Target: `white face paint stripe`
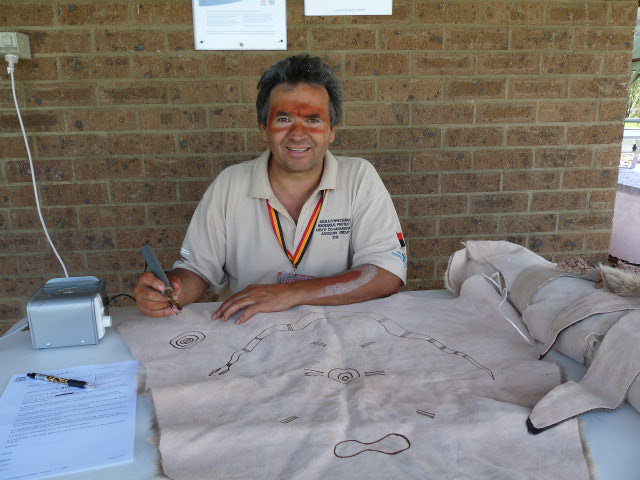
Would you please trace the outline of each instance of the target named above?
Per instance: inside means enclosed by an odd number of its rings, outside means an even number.
[[[354,269],[363,273],[357,278],[347,282],[325,287],[320,294],[319,297],[323,298],[325,297],[348,294],[365,285],[375,277],[377,270],[375,266],[371,265],[365,265]]]

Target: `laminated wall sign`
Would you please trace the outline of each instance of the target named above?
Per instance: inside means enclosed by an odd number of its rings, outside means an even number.
[[[286,0],[193,0],[194,41],[196,50],[287,50],[286,20]]]
[[[370,0],[366,1],[358,0],[305,0],[305,15],[312,16],[349,15],[392,15],[392,0]]]

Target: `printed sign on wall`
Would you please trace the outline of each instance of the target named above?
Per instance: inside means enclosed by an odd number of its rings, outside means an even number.
[[[392,0],[369,0],[365,1],[359,0],[305,0],[305,15],[312,16],[349,15],[392,15]]]
[[[194,34],[195,50],[287,50],[286,19],[286,0],[193,0]]]

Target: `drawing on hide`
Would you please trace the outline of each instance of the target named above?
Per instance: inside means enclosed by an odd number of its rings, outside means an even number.
[[[480,364],[467,353],[450,348],[431,336],[408,330],[401,325],[385,316],[373,313],[348,313],[331,316],[312,312],[305,315],[292,323],[274,325],[262,331],[252,339],[242,348],[233,352],[229,360],[226,364],[211,371],[208,376],[219,376],[227,373],[235,363],[237,363],[242,355],[252,352],[258,344],[272,335],[279,332],[291,332],[300,331],[319,320],[328,320],[334,318],[342,319],[356,317],[370,319],[381,325],[388,334],[403,339],[419,340],[432,345],[444,353],[460,357],[488,374],[495,381],[494,373],[488,368]],[[319,345],[314,341],[313,344]],[[370,343],[365,345],[369,347]]]
[[[346,440],[337,443],[334,448],[334,455],[340,458],[350,458],[365,452],[375,452],[390,455],[396,455],[410,448],[411,444],[408,438],[401,434],[395,433],[391,433],[373,442],[364,442],[356,440]]]
[[[174,338],[169,341],[171,346],[177,349],[183,349],[192,347],[206,338],[205,334],[201,332],[197,331],[188,331],[180,334]]]

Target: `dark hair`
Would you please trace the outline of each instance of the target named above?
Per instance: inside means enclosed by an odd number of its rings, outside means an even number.
[[[270,94],[274,87],[284,83],[294,85],[301,83],[323,86],[329,94],[329,109],[330,121],[332,128],[342,120],[342,89],[339,81],[330,67],[317,57],[311,57],[307,54],[302,54],[284,59],[274,65],[264,72],[258,84],[258,93],[256,103],[258,121],[259,125],[267,125],[270,106]]]

